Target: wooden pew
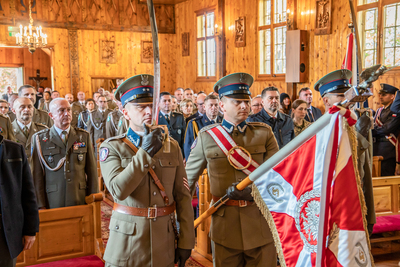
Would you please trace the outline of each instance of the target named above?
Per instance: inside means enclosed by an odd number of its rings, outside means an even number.
[[[208,259],[212,261],[211,240],[209,236],[209,232],[211,224],[211,217],[210,217],[196,228],[197,233],[197,243],[195,248],[196,252],[197,252]],[[207,168],[200,177],[198,182],[199,186],[199,215],[205,212],[209,207],[212,199],[210,191],[210,186],[207,172]]]
[[[23,252],[17,257],[17,266],[19,267],[81,257],[91,255],[96,255],[102,260],[104,253],[104,248],[101,236],[101,215],[100,204],[103,199],[102,193],[96,193],[86,197],[86,201],[87,205],[81,205],[54,209],[40,210],[39,215],[40,220],[39,231],[36,236],[36,241],[31,249]]]

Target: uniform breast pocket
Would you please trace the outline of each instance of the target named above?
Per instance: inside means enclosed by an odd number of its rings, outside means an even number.
[[[85,163],[86,156],[87,150],[86,146],[85,148],[73,149],[73,155],[76,159],[75,158],[77,164],[81,164],[84,165]]]
[[[246,147],[246,149],[251,155],[252,159],[256,162],[261,165],[263,163],[264,159],[264,154],[266,153],[266,149],[264,144],[254,146]]]
[[[228,172],[229,164],[229,163],[225,154],[220,150],[219,151],[214,149],[210,150],[206,150],[206,156],[208,163],[209,166],[208,171],[213,175],[222,175]]]
[[[179,160],[175,158],[160,158],[159,161],[159,163],[162,169],[162,182],[165,184],[173,184],[175,180],[176,170],[179,165]]]
[[[45,149],[43,151],[43,156],[48,165],[53,168],[54,167],[56,166],[58,162],[56,162],[56,158],[61,158],[60,155],[61,151],[60,148],[59,148],[53,147],[55,148],[51,148]]]

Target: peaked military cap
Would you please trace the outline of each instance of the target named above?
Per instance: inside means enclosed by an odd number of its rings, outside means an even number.
[[[136,103],[153,103],[153,94],[154,76],[146,74],[137,75],[130,78],[126,80],[119,86],[115,92],[115,98],[121,102],[123,106],[129,102]]]
[[[381,89],[379,92],[380,93],[384,93],[395,94],[399,89],[393,86],[388,84],[382,83],[381,85],[380,83]]]
[[[234,73],[221,78],[214,86],[214,91],[219,94],[220,99],[224,96],[231,98],[238,99],[251,99],[251,93],[249,89],[252,85],[254,80],[250,74],[244,73]]]
[[[349,80],[352,76],[352,72],[350,70],[344,69],[340,69],[342,70],[337,70],[330,73],[326,75],[317,82],[314,86],[315,90],[320,92],[321,96],[323,96],[327,93],[343,94],[352,86],[349,81]]]

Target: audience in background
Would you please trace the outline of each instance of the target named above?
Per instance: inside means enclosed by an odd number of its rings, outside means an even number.
[[[177,98],[173,95],[171,95],[172,99],[171,98],[172,111],[174,112],[178,112],[178,103]]]
[[[304,100],[307,104],[307,113],[305,119],[310,122],[314,122],[322,116],[322,114],[321,110],[311,105],[312,104],[313,96],[311,89],[307,87],[300,89],[299,94],[299,99]]]
[[[7,114],[9,110],[9,104],[6,100],[2,99],[0,99],[0,113],[3,115],[7,116]]]
[[[9,98],[13,92],[12,88],[11,86],[7,86],[7,91],[6,93],[2,95],[2,99],[7,100],[5,101],[9,101]]]
[[[53,91],[51,95],[51,98],[54,99],[61,97],[60,96],[60,95],[58,91]]]
[[[192,89],[190,88],[186,88],[184,91],[184,93],[183,98],[185,99],[189,99],[193,100],[193,95],[194,93]]]
[[[181,101],[180,106],[180,110],[181,110],[183,115],[185,119],[188,119],[193,113],[193,104],[194,106],[192,99],[185,99]]]
[[[261,111],[263,107],[262,104],[262,100],[261,95],[258,95],[252,99],[251,104],[251,114],[256,114]]]
[[[287,115],[290,115],[291,109],[291,100],[288,94],[284,93],[281,93],[280,96],[280,107],[281,105],[280,112],[281,112]]]
[[[291,116],[293,120],[294,126],[295,135],[297,136],[309,126],[312,124],[304,119],[307,113],[307,104],[304,100],[298,99],[293,102]]]
[[[177,102],[179,105],[180,103],[183,99],[184,89],[180,87],[176,89],[174,93],[175,98],[176,96]]]
[[[51,92],[47,91],[44,91],[42,100],[43,100],[39,105],[38,109],[43,110],[47,112],[49,112],[49,106],[52,99],[51,98]]]

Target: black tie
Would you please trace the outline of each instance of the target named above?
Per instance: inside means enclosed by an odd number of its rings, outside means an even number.
[[[170,115],[166,114],[165,117],[168,123],[170,123],[169,116]]]
[[[308,116],[309,118],[309,122],[314,122],[314,119],[310,109],[307,109]]]

